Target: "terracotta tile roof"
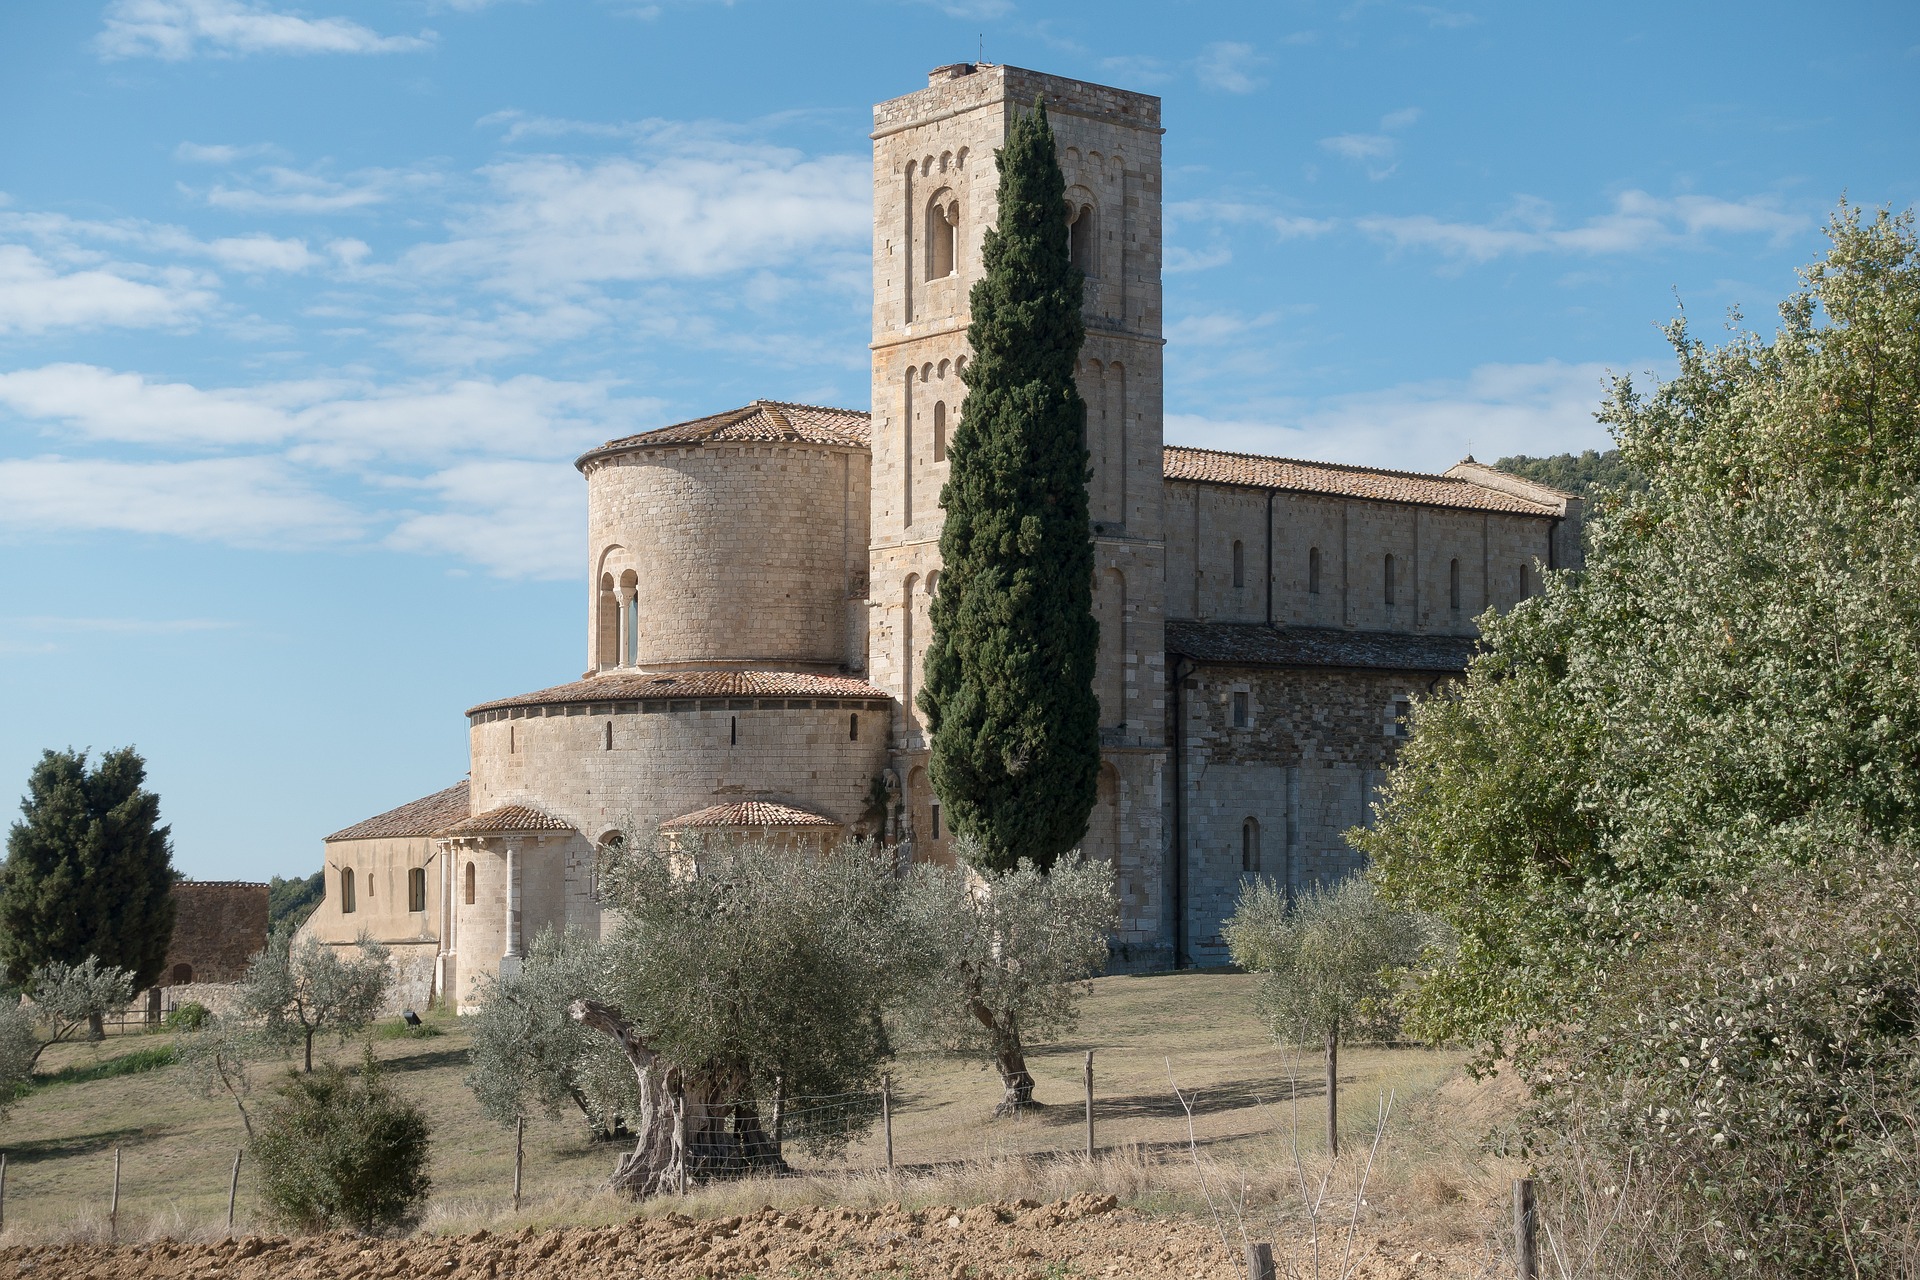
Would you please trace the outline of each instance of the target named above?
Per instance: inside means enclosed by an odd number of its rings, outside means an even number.
[[[1163,450],[1165,479],[1318,493],[1384,501],[1544,516],[1561,514],[1554,507],[1459,478],[1236,453],[1170,445]]]
[[[464,818],[440,829],[436,834],[446,836],[485,834],[530,831],[566,831],[572,829],[569,825],[536,808],[522,805],[506,805],[494,808],[478,815]]]
[[[1469,637],[1350,631],[1336,628],[1300,627],[1270,627],[1262,623],[1216,623],[1169,620],[1165,625],[1167,652],[1213,664],[1448,672],[1464,672],[1479,642]]]
[[[869,414],[859,411],[762,400],[756,400],[747,406],[607,442],[580,457],[577,467],[608,453],[653,446],[736,442],[809,443],[865,448],[870,444]]]
[[[824,816],[791,806],[767,801],[746,801],[712,806],[662,822],[659,828],[663,830],[697,828],[752,827],[831,827],[840,825]]]
[[[870,699],[889,699],[889,693],[857,678],[772,671],[690,670],[659,673],[608,673],[514,697],[492,701],[469,708],[467,715],[507,708],[547,704],[711,697],[768,697]]]
[[[466,817],[470,807],[469,782],[463,781],[458,784],[370,818],[325,837],[325,842],[348,840],[426,836],[432,834],[448,823]]]

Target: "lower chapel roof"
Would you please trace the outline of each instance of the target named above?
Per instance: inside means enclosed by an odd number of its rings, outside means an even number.
[[[508,832],[541,831],[566,831],[574,829],[566,823],[534,807],[522,805],[504,805],[444,827],[437,833],[444,836],[481,835]]]
[[[662,830],[747,827],[822,827],[839,826],[832,819],[792,806],[766,801],[748,801],[715,805],[674,818],[660,824]]]
[[[715,697],[770,697],[890,700],[891,694],[858,678],[773,671],[692,670],[661,673],[609,673],[513,697],[491,701],[468,708],[468,716],[499,710],[543,705]]]
[[[467,780],[455,785],[367,819],[325,837],[325,842],[366,839],[420,837],[433,835],[449,824],[467,818],[470,808],[470,789]]]
[[[1338,628],[1298,627],[1276,628],[1263,623],[1168,621],[1165,626],[1167,652],[1212,664],[1464,673],[1479,641],[1470,637],[1351,631]]]

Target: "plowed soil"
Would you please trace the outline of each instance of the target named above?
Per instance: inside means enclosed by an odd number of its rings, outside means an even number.
[[[961,1209],[859,1211],[833,1208],[698,1220],[678,1214],[638,1218],[622,1226],[382,1240],[345,1235],[246,1237],[210,1243],[163,1241],[115,1247],[79,1243],[0,1249],[0,1280],[397,1280],[481,1277],[523,1280],[597,1280],[601,1277],[643,1277],[647,1280],[848,1280],[920,1278],[1058,1280],[1068,1277],[1117,1277],[1126,1280],[1225,1280],[1246,1275],[1242,1256],[1222,1246],[1211,1225],[1191,1219],[1153,1218],[1115,1208],[1114,1197],[1085,1195],[1047,1205],[1019,1201]],[[1407,1280],[1456,1274],[1433,1259],[1398,1252],[1374,1240],[1361,1250],[1353,1276],[1367,1280]]]

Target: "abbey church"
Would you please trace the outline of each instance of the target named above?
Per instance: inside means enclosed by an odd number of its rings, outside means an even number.
[[[1103,765],[1084,851],[1112,864],[1123,919],[1113,942],[1116,969],[1223,961],[1220,927],[1248,876],[1299,888],[1357,865],[1341,833],[1369,820],[1370,800],[1405,728],[1409,701],[1464,671],[1481,611],[1509,607],[1580,555],[1580,500],[1467,460],[1438,476],[1171,446],[1163,443],[1162,133],[1158,98],[1003,66],[963,64],[935,69],[926,87],[873,108],[872,399],[866,411],[763,401],[603,444],[576,461],[587,488],[584,672],[579,678],[470,707],[470,777],[325,838],[326,899],[307,927],[326,942],[371,936],[393,949],[404,998],[470,1000],[475,978],[512,968],[541,928],[602,929],[594,878],[597,851],[625,830],[751,835],[794,848],[870,836],[911,860],[950,860],[952,838],[927,778],[928,743],[914,703],[938,583],[947,439],[961,415],[969,296],[996,208],[995,153],[1017,112],[1045,98],[1068,188],[1072,253],[1087,277],[1079,383],[1087,408]]]

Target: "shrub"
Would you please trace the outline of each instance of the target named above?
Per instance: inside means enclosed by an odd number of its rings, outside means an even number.
[[[407,1225],[417,1219],[430,1188],[428,1125],[421,1109],[392,1090],[384,1081],[369,1050],[357,1078],[331,1063],[309,1073],[291,1074],[263,1109],[251,1150],[263,1173],[264,1195],[272,1214],[298,1228],[311,1231],[345,1227],[364,1232]]]
[[[196,1001],[188,1001],[178,1006],[166,1015],[163,1026],[166,1030],[175,1032],[199,1030],[206,1022],[210,1016],[210,1012],[206,1006]]]
[[[1581,1023],[1547,1034],[1529,1074],[1540,1093],[1523,1135],[1544,1173],[1593,1226],[1575,1231],[1584,1252],[1605,1260],[1607,1276],[1911,1276],[1920,1260],[1913,1224],[1920,1221],[1920,862],[1913,853],[1872,848],[1835,855],[1824,868],[1774,872],[1646,927],[1647,945],[1617,965]]]

